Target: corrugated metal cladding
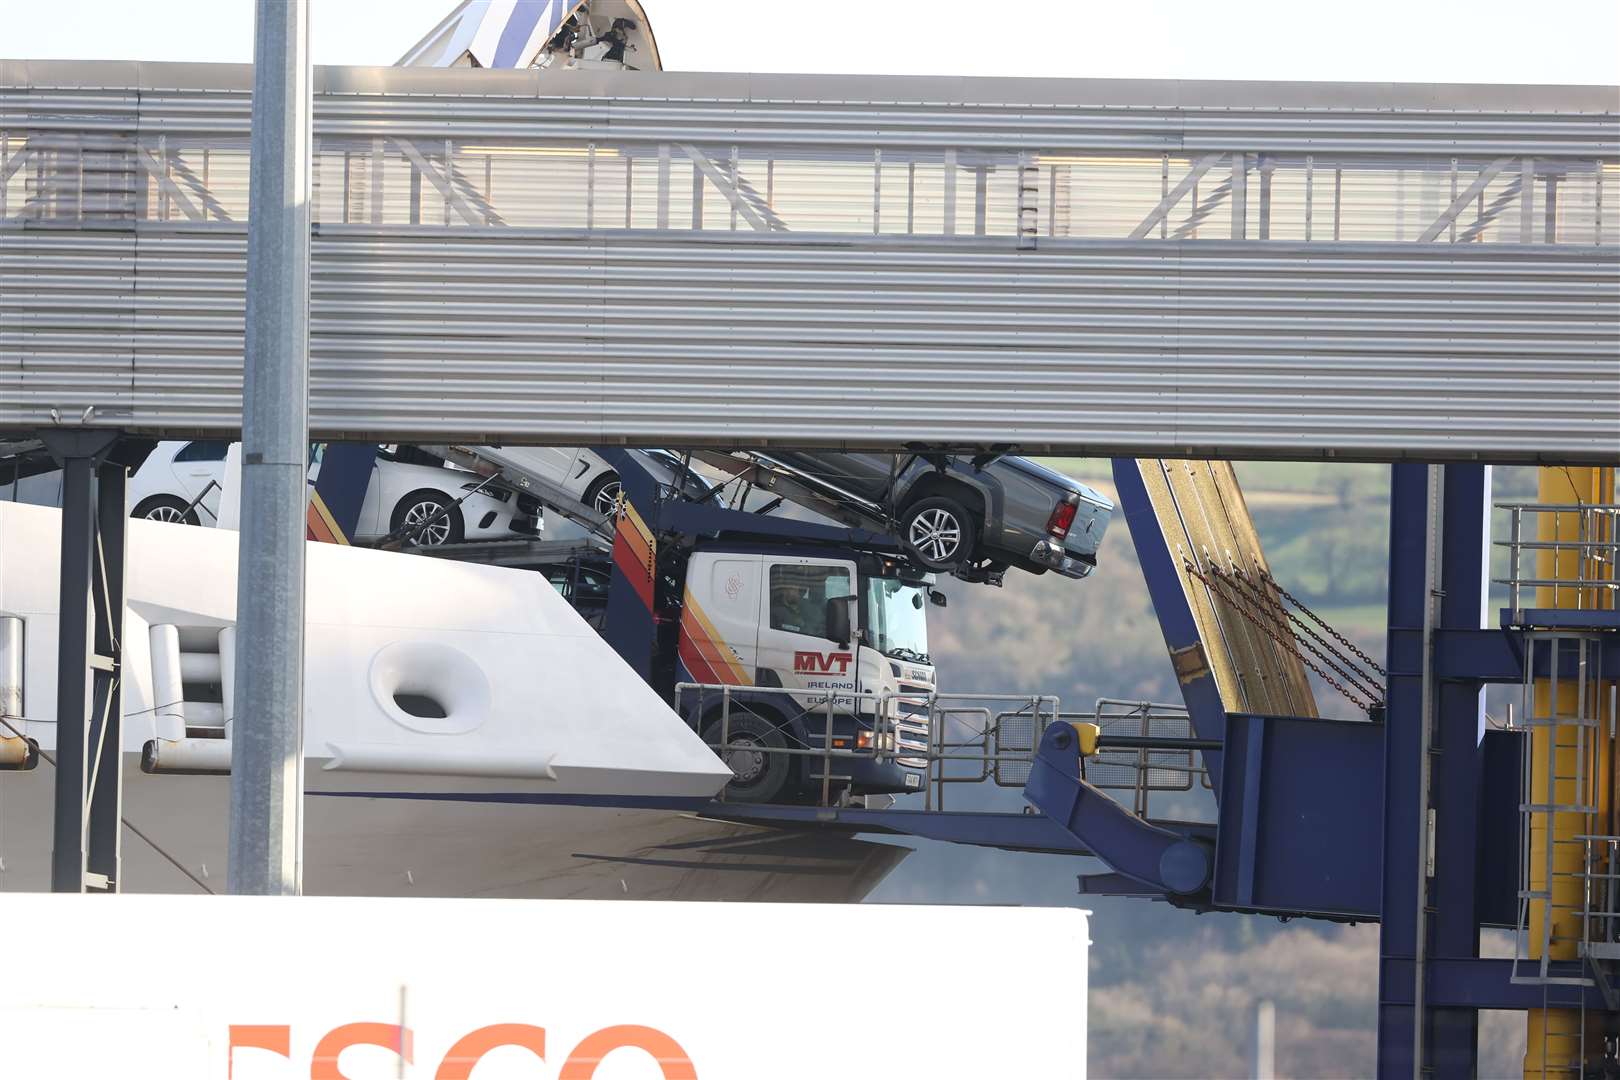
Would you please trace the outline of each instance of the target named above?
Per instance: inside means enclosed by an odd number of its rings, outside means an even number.
[[[1033,453],[1607,461],[1620,455],[1620,136],[1611,88],[1415,87],[769,77],[323,69],[319,77],[310,418],[318,435],[437,441],[892,446],[908,443],[1013,444]],[[0,429],[83,422],[165,433],[231,432],[239,425],[248,69],[0,63]]]

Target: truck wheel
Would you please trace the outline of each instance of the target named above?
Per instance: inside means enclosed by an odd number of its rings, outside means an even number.
[[[949,571],[971,560],[975,545],[975,523],[967,510],[957,500],[944,496],[922,498],[909,506],[902,516],[900,532],[907,551],[916,562],[930,571]]]
[[[716,751],[735,776],[725,789],[727,797],[741,801],[768,802],[779,798],[786,789],[791,772],[790,755],[768,751],[784,749],[786,744],[780,731],[769,721],[751,713],[732,713],[727,732],[728,740],[733,749]],[[721,722],[717,717],[704,729],[703,740],[713,748],[721,744]]]

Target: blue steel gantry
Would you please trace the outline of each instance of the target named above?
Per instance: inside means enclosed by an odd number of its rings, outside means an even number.
[[[1524,943],[1538,894],[1526,865],[1531,852],[1530,732],[1486,725],[1483,692],[1490,683],[1530,687],[1538,678],[1591,679],[1620,670],[1620,624],[1614,596],[1615,507],[1589,504],[1588,516],[1608,523],[1550,541],[1518,536],[1513,556],[1556,546],[1581,551],[1599,573],[1585,579],[1596,602],[1581,610],[1511,608],[1488,614],[1490,468],[1481,464],[1393,465],[1390,516],[1388,632],[1383,699],[1364,722],[1229,710],[1217,677],[1219,637],[1201,629],[1187,585],[1187,551],[1160,526],[1138,461],[1120,458],[1114,465],[1120,499],[1182,689],[1194,739],[1149,741],[1151,746],[1197,745],[1218,806],[1213,824],[1147,820],[1086,781],[1082,763],[1096,734],[1066,721],[1045,726],[1024,793],[1038,815],[815,808],[723,806],[708,812],[739,820],[825,825],[1021,850],[1094,855],[1114,872],[1087,879],[1089,890],[1152,897],[1191,909],[1380,922],[1378,1058],[1380,1077],[1475,1075],[1480,1009],[1568,1013],[1589,1033],[1584,1056],[1598,1061],[1615,1036],[1617,930],[1613,822],[1594,813],[1588,819],[1580,948],[1507,958],[1481,956],[1481,928],[1512,929]],[[1533,642],[1551,626],[1586,640],[1586,651],[1536,649]],[[1545,1041],[1539,1049],[1546,1077],[1579,1076]],[[1613,772],[1614,758],[1588,744],[1595,767]],[[1519,588],[1539,582],[1526,567]]]

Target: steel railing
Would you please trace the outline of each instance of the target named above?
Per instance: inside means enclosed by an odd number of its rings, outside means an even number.
[[[684,715],[699,717],[709,746],[722,756],[745,752],[813,761],[806,778],[820,785],[815,793],[819,806],[848,805],[852,778],[846,763],[857,760],[896,763],[920,776],[916,787],[905,790],[923,794],[925,810],[946,810],[946,792],[951,786],[989,782],[1004,787],[1024,787],[1041,740],[1051,723],[1091,722],[1101,727],[1104,748],[1082,762],[1082,773],[1097,787],[1128,791],[1133,812],[1146,817],[1152,792],[1186,792],[1197,783],[1209,787],[1208,772],[1186,742],[1193,741],[1190,719],[1181,705],[1100,697],[1089,712],[1063,712],[1058,696],[1041,694],[829,691],[682,682],[675,687],[675,708]],[[739,714],[765,721],[783,740],[779,747],[732,739]],[[1110,736],[1130,738],[1130,747],[1106,748]],[[856,721],[853,731],[839,722]]]
[[[1508,511],[1508,537],[1492,543],[1507,550],[1507,576],[1492,581],[1507,586],[1510,622],[1522,626],[1526,617],[1523,590],[1534,589],[1534,601],[1528,608],[1615,612],[1620,581],[1615,569],[1620,562],[1620,505],[1590,504],[1497,503],[1496,509]]]

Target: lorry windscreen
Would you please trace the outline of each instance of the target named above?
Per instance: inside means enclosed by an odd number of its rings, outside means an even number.
[[[889,657],[916,663],[930,663],[927,641],[927,604],[925,587],[908,584],[893,577],[868,576],[865,580],[865,611],[863,615],[870,645]]]

